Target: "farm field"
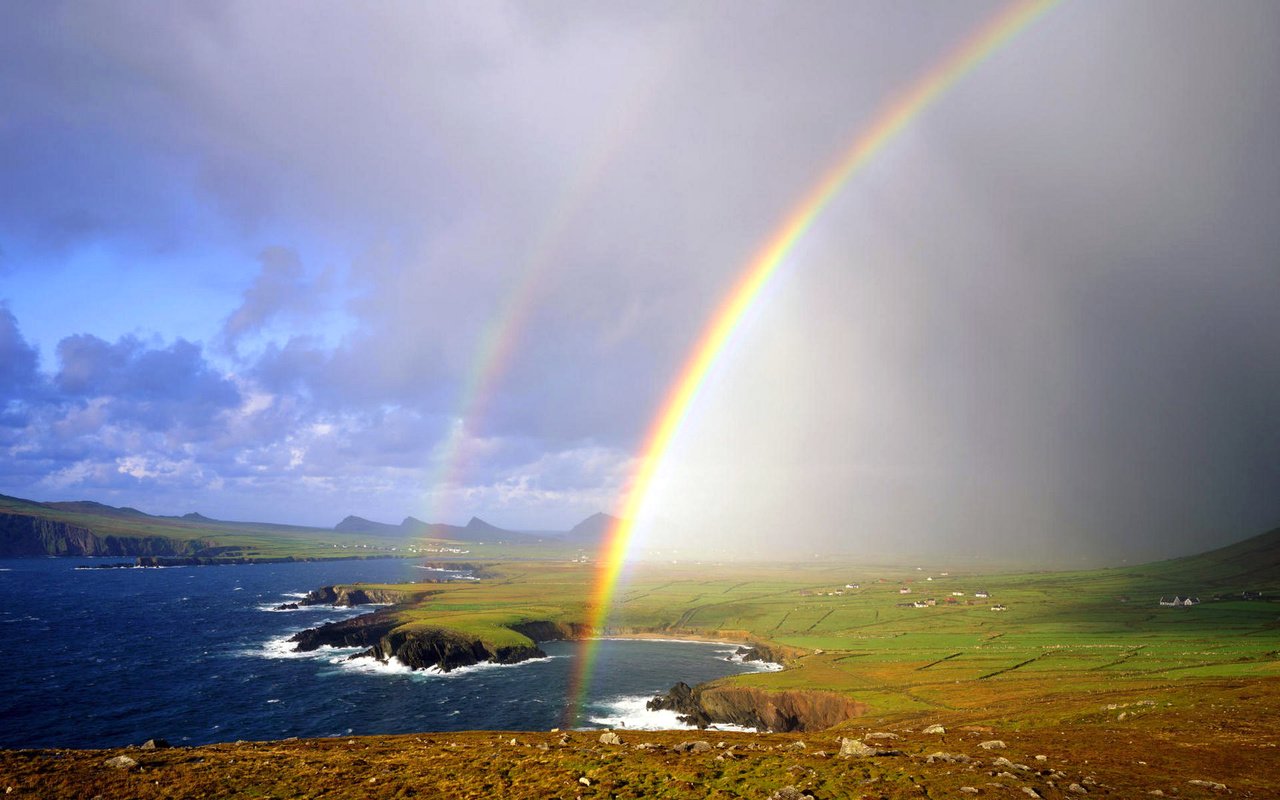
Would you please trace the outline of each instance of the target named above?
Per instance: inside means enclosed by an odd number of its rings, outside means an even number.
[[[753,566],[698,564],[635,564],[620,585],[605,634],[705,637],[758,642],[786,655],[788,670],[727,678],[724,683],[768,689],[831,690],[852,696],[877,718],[903,721],[926,715],[952,711],[1029,725],[1057,724],[1053,714],[1024,713],[1022,704],[1043,703],[1047,697],[1125,691],[1178,690],[1200,680],[1247,680],[1280,678],[1280,604],[1239,598],[1247,590],[1274,597],[1280,587],[1272,561],[1280,530],[1197,557],[1122,569],[1061,573],[984,574],[912,567],[891,568],[848,565]],[[595,569],[588,563],[506,561],[489,564],[496,577],[482,582],[431,586],[429,594],[398,612],[407,625],[450,629],[508,644],[520,639],[508,626],[531,621],[581,623]],[[1192,607],[1161,607],[1161,596],[1198,596],[1202,602]],[[931,599],[935,606],[902,607]]]

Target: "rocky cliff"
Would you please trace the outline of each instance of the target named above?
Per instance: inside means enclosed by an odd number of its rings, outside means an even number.
[[[667,694],[656,697],[646,705],[651,710],[673,710],[679,713],[682,721],[703,728],[720,723],[780,732],[823,730],[865,713],[866,705],[834,692],[811,690],[791,690],[773,691],[745,686],[706,684],[690,687],[682,682],[676,684]]]
[[[436,668],[446,671],[483,662],[508,664],[546,656],[532,640],[529,645],[497,646],[457,631],[403,623],[395,610],[387,609],[351,619],[330,623],[298,633],[291,638],[297,651],[312,651],[322,646],[368,648],[352,658],[372,657],[384,662],[394,658],[412,669]],[[519,626],[518,632],[561,633],[568,631],[552,623],[534,622]]]
[[[427,596],[436,592],[420,590],[408,591],[404,590],[367,588],[359,586],[334,585],[321,587],[310,592],[297,603],[302,606],[326,605],[348,607],[370,604],[393,604],[407,602]]]
[[[175,539],[161,536],[123,536],[101,535],[88,528],[61,521],[25,514],[0,513],[0,557],[48,556],[191,556],[210,544],[204,541]]]

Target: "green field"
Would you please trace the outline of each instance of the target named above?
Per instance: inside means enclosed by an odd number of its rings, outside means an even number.
[[[1196,680],[1280,677],[1280,603],[1238,600],[1244,590],[1280,595],[1274,562],[1280,530],[1203,556],[1123,569],[1002,574],[848,565],[783,565],[637,564],[630,567],[617,591],[606,633],[653,633],[671,636],[714,637],[770,644],[789,654],[787,671],[738,676],[725,683],[770,689],[822,689],[838,691],[867,704],[872,715],[906,718],[956,710],[1007,719],[1011,703],[1159,688],[1190,687]],[[476,583],[436,586],[437,592],[400,612],[407,625],[446,628],[500,643],[513,643],[509,625],[531,620],[581,623],[596,569],[588,563],[507,560],[490,565],[497,577]],[[1160,607],[1161,595],[1198,595],[1203,602],[1191,608]],[[1027,724],[1050,724],[1059,718],[1043,713],[1026,716]],[[929,598],[937,605],[903,608],[901,603]],[[989,598],[973,597],[981,589]]]

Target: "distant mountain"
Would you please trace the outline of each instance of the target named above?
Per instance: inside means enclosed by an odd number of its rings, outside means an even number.
[[[599,540],[608,534],[620,520],[616,517],[602,512],[597,512],[577,524],[566,534],[566,538],[578,541],[588,541],[593,542]]]
[[[477,517],[472,517],[464,527],[442,523],[427,523],[410,516],[405,519],[397,529],[402,533],[410,535],[464,542],[476,542],[502,540],[506,541],[517,540],[528,537],[526,533],[501,528],[493,525]]]
[[[350,515],[334,526],[334,530],[349,533],[359,533],[389,535],[398,535],[404,533],[403,527],[391,524],[375,522],[358,516]]]

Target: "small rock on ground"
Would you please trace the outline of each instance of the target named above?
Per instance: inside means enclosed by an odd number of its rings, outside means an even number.
[[[851,756],[858,757],[882,756],[891,755],[896,755],[901,751],[882,749],[869,746],[858,740],[845,738],[841,738],[841,745],[839,755],[847,757]]]
[[[788,785],[777,790],[770,796],[769,800],[809,800],[814,796],[810,793],[801,791],[794,786]]]
[[[105,765],[112,768],[128,770],[137,766],[139,762],[127,756],[121,755],[109,759],[105,761]]]
[[[1003,749],[1007,746],[1003,740],[988,740],[979,743],[979,747],[987,750],[998,749]]]
[[[946,732],[945,728],[941,725],[934,724],[925,728],[921,731],[925,734],[945,734]]]

